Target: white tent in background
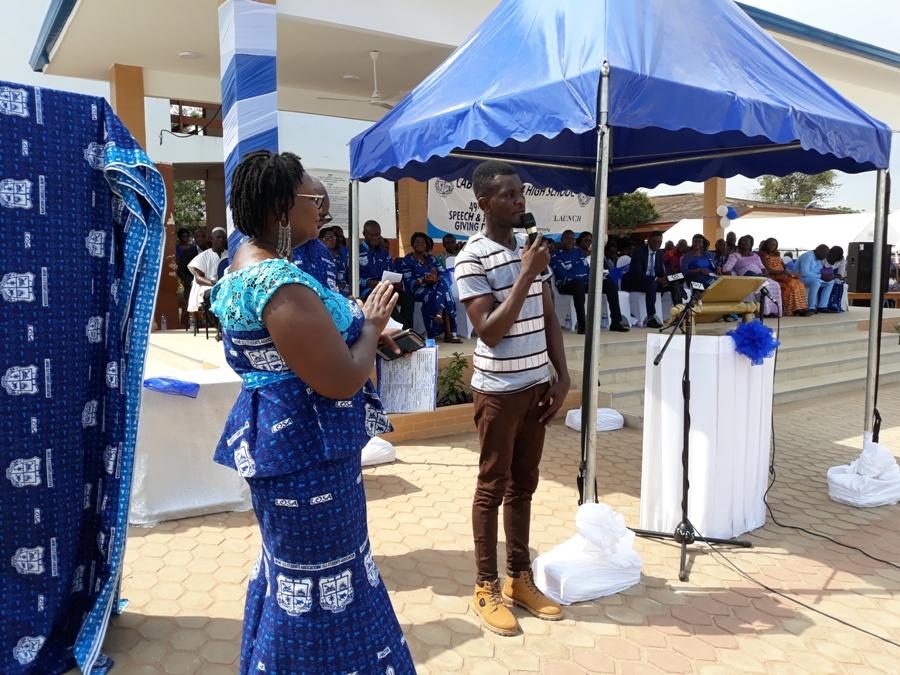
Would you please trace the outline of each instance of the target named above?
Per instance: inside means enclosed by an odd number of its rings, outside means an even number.
[[[748,234],[754,237],[756,247],[763,238],[776,237],[781,251],[803,251],[810,250],[821,244],[841,246],[847,253],[850,242],[863,241],[871,242],[874,238],[873,225],[875,216],[871,213],[849,213],[829,215],[817,215],[798,217],[763,217],[741,218],[733,221],[726,232],[734,231],[738,237]],[[664,233],[664,241],[686,239],[689,244],[693,235],[703,231],[703,219],[683,219]],[[900,243],[900,211],[895,211],[890,216],[886,243],[891,244],[896,248]]]

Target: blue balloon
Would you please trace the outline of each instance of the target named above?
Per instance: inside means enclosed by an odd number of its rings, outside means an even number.
[[[727,213],[726,217],[730,220],[736,220],[739,216],[737,210],[731,206],[727,206]]]

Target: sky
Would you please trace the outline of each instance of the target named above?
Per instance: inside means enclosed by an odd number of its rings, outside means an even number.
[[[742,0],[746,3],[817,27],[900,52],[900,0],[754,0]],[[51,0],[0,0],[0,13],[8,27],[0,44],[0,79],[97,95],[108,96],[108,84],[101,82],[45,75],[32,72],[28,62],[45,15]],[[843,175],[839,176],[840,187],[831,204],[871,211],[874,200],[874,174]],[[735,176],[728,181],[728,197],[750,197],[757,181]],[[650,194],[667,194],[702,190],[702,185],[685,183],[679,186],[659,186]],[[894,134],[891,171],[900,176],[900,134]],[[348,121],[348,138],[356,132],[359,122]],[[327,122],[330,126],[343,124],[338,120]]]

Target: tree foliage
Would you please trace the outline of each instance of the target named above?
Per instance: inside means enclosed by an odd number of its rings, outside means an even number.
[[[205,185],[203,180],[183,180],[174,182],[173,188],[174,194],[174,217],[177,227],[196,227],[206,222],[206,208]]]
[[[754,198],[767,202],[808,208],[825,206],[826,202],[834,195],[839,187],[834,171],[829,170],[815,175],[809,175],[797,172],[781,177],[768,175],[762,176],[757,179],[759,187],[754,194]]]
[[[608,205],[610,229],[616,231],[633,230],[636,226],[652,222],[658,218],[658,214],[646,193],[640,191],[618,195],[608,198]]]

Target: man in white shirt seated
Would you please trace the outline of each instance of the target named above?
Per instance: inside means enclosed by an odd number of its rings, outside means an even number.
[[[194,275],[194,281],[192,285],[187,308],[192,318],[192,325],[196,322],[196,312],[200,311],[205,297],[217,281],[218,277],[218,267],[227,247],[227,235],[225,229],[221,227],[217,227],[212,230],[211,237],[211,247],[201,252],[188,263],[188,270]]]

